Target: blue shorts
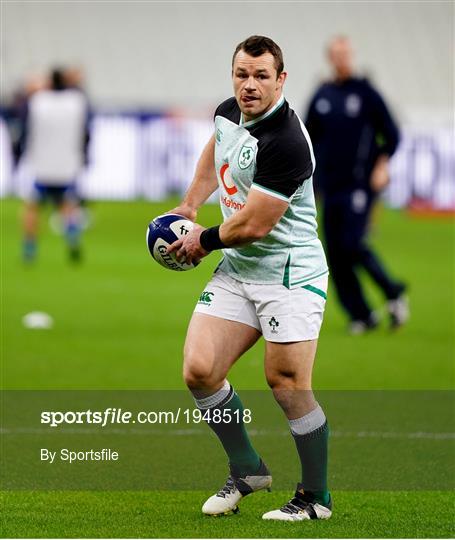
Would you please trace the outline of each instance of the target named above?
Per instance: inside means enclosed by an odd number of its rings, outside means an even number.
[[[77,195],[75,183],[63,185],[48,185],[35,182],[33,186],[30,199],[35,202],[39,203],[43,203],[49,200],[58,206],[64,202],[76,202],[80,200]]]

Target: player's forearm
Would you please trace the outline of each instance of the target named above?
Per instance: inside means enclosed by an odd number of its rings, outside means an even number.
[[[245,208],[232,216],[221,225],[219,232],[221,241],[228,247],[237,247],[249,244],[262,238],[268,234],[276,223],[270,222],[265,222],[261,220],[252,212]]]
[[[252,219],[247,217],[240,211],[222,224],[202,231],[199,241],[203,249],[209,252],[218,249],[241,247],[249,244],[260,239],[268,234],[273,226],[267,228],[254,223]]]
[[[229,247],[240,247],[259,240],[269,234],[274,227],[279,221],[288,207],[288,203],[263,193],[258,190],[254,189],[250,191],[246,205],[240,210],[227,219],[222,225],[203,230],[200,236],[200,245],[207,251]]]
[[[217,188],[218,186],[214,161],[214,154],[215,140],[213,136],[205,147],[198,162],[193,180],[182,202],[182,204],[190,207],[196,211],[210,196]]]

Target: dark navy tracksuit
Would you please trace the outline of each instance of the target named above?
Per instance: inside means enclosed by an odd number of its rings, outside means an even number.
[[[321,85],[311,100],[306,118],[306,126],[310,134],[316,157],[315,185],[323,201],[323,222],[329,267],[340,301],[352,320],[368,321],[372,312],[363,294],[357,274],[357,268],[362,267],[367,271],[382,290],[387,299],[395,299],[403,292],[404,286],[390,278],[377,257],[365,241],[370,213],[374,200],[374,194],[370,187],[370,176],[378,156],[382,154],[392,155],[398,145],[399,132],[382,98],[366,79],[351,78],[341,82],[329,82]]]

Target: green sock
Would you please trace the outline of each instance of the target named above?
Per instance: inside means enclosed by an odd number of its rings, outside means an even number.
[[[327,421],[325,421],[323,425],[308,433],[300,434],[292,433],[294,438],[301,463],[302,469],[302,479],[299,488],[315,500],[314,501],[324,505],[329,503],[330,499],[327,483],[328,440],[329,432]]]
[[[243,476],[254,473],[259,469],[261,460],[259,456],[253,447],[248,436],[243,419],[243,413],[244,409],[241,400],[230,385],[228,394],[219,404],[211,405],[209,409],[204,407],[204,399],[196,399],[196,403],[201,410],[203,414],[207,411],[206,420],[211,429],[213,430],[221,442],[228,456],[230,465],[236,476]],[[226,421],[217,421],[220,417],[220,413],[222,418],[226,418]],[[228,414],[232,419],[228,422]],[[224,417],[222,411],[226,411]],[[223,389],[219,391],[221,393]]]
[[[34,260],[36,256],[37,248],[36,240],[31,238],[25,238],[23,244],[23,257],[24,261],[32,261]]]

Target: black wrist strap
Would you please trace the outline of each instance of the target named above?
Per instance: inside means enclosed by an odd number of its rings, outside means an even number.
[[[218,249],[222,249],[228,247],[221,241],[219,233],[220,225],[213,227],[204,230],[201,234],[200,239],[200,243],[203,249],[207,251],[212,251]]]

